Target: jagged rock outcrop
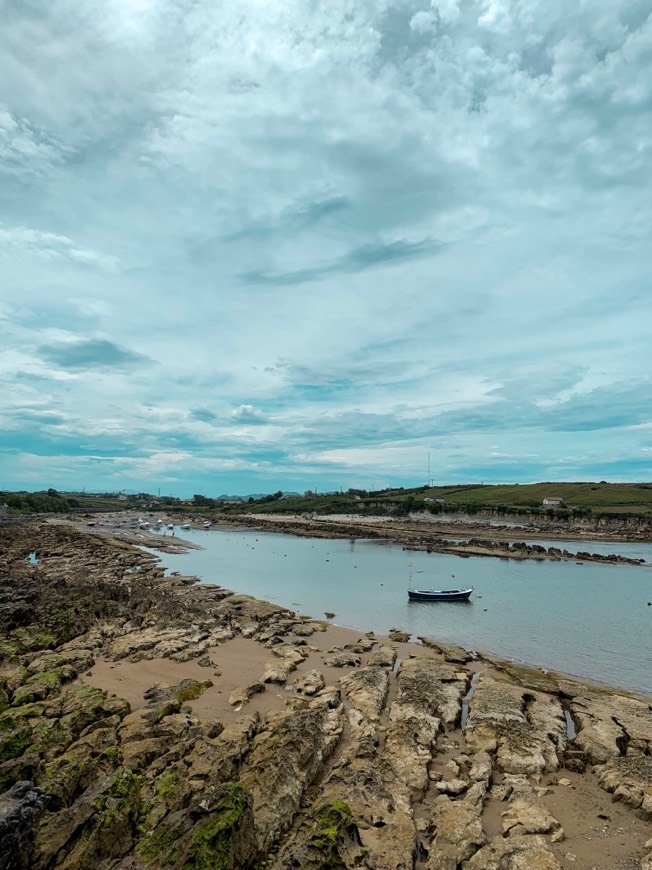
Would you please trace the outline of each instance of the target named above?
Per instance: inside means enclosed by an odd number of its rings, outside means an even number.
[[[434,835],[429,845],[429,857],[425,870],[457,870],[458,866],[477,852],[487,841],[481,821],[481,816],[483,805],[483,791],[474,793],[466,799],[454,801],[444,795],[436,799],[431,823],[434,830]]]
[[[460,649],[425,641],[421,654],[406,658],[395,673],[396,648],[369,635],[321,653],[318,642],[304,639],[324,630],[323,623],[215,586],[189,584],[186,578],[166,578],[153,558],[122,543],[47,524],[16,529],[3,538],[0,562],[0,625],[0,791],[0,862],[11,853],[11,867],[142,870],[164,867],[287,868],[352,867],[413,870],[416,861],[430,870],[552,869],[564,835],[536,781],[573,757],[596,772],[608,809],[612,795],[637,825],[652,818],[651,769],[652,711],[647,703],[503,663],[491,665]],[[235,691],[232,673],[224,683],[192,678],[150,686],[132,710],[125,700],[87,684],[96,659],[118,670],[152,659],[194,663],[185,673],[198,674],[196,662],[211,665],[212,649],[237,637],[256,649],[255,665]],[[267,659],[271,669],[283,668],[283,688],[255,681]],[[462,703],[474,671],[482,670],[469,703],[466,728],[459,728]],[[578,733],[569,750],[560,697],[570,711]],[[320,661],[342,668],[338,685],[325,686]],[[481,821],[484,807],[502,829],[488,843]],[[39,566],[28,565],[36,534],[39,542]],[[23,821],[9,830],[2,820],[16,811]],[[26,803],[15,799],[27,779]],[[254,705],[248,705],[252,692],[264,692]]]
[[[479,678],[470,707],[465,733],[467,744],[476,751],[484,750],[496,756],[496,766],[507,773],[540,774],[547,770],[556,770],[559,765],[559,755],[564,751],[566,744],[566,729],[562,706],[556,698],[536,692],[529,692],[521,686],[494,679],[483,673]]]
[[[560,823],[552,816],[527,780],[526,776],[520,775],[512,776],[506,775],[503,787],[507,789],[509,796],[509,802],[507,808],[502,814],[502,828],[504,836],[517,836],[529,834],[543,834],[554,833],[559,839],[563,834]]]
[[[48,804],[48,796],[31,781],[18,781],[10,789],[0,796],[0,870],[27,870],[31,865],[36,830],[39,820]]]
[[[296,692],[305,696],[312,696],[321,691],[325,686],[325,681],[323,676],[317,669],[313,669],[298,678],[293,682],[293,687]]]
[[[414,797],[423,794],[428,784],[428,765],[432,758],[436,737],[443,724],[451,726],[457,721],[461,708],[461,698],[466,691],[467,681],[465,677],[461,679],[458,671],[450,665],[439,663],[427,657],[420,656],[404,660],[398,672],[398,694],[389,711],[389,723],[385,737],[385,755],[398,781],[406,785]]]
[[[587,696],[577,695],[571,699],[570,708],[577,730],[575,746],[584,751],[593,763],[603,763],[622,754],[635,755],[652,755],[652,733],[649,728],[649,705],[641,701],[618,694],[595,693]]]
[[[560,870],[561,866],[552,853],[543,838],[539,836],[515,836],[504,839],[497,837],[473,855],[465,865],[465,870]]]
[[[633,755],[617,758],[612,758],[603,765],[596,768],[599,783],[607,791],[613,794],[615,800],[621,800],[635,809],[642,818],[652,821],[652,760],[650,756]]]
[[[269,716],[265,726],[254,739],[240,782],[253,797],[255,834],[259,850],[266,852],[274,841],[288,828],[298,809],[305,790],[312,782],[325,761],[332,752],[342,731],[342,711],[314,703],[313,707],[303,710],[290,710]]]
[[[340,684],[346,693],[351,704],[369,719],[378,720],[385,705],[389,689],[389,676],[386,668],[376,665],[357,669],[340,680]]]

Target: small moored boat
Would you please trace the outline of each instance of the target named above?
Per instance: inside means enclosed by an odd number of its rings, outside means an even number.
[[[418,590],[408,589],[408,595],[410,600],[425,601],[468,601],[473,591],[473,587],[461,589],[437,590]]]

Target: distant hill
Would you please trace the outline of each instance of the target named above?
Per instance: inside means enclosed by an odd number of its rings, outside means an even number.
[[[547,482],[528,484],[506,484],[494,485],[462,484],[443,486],[389,489],[379,491],[351,490],[347,493],[313,494],[286,497],[272,502],[244,505],[245,511],[260,511],[272,513],[369,513],[380,512],[407,513],[426,509],[433,513],[468,511],[474,513],[484,509],[516,514],[541,513],[551,510],[562,513],[651,515],[652,511],[652,483],[611,483],[601,482]],[[560,504],[550,508],[544,506],[544,499],[562,499]]]

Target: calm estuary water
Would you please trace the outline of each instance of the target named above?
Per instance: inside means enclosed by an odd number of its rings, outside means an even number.
[[[652,695],[652,605],[652,568],[587,563],[519,561],[494,558],[466,558],[412,551],[367,540],[325,540],[249,531],[188,531],[175,533],[203,547],[180,555],[162,554],[162,564],[169,570],[198,576],[203,580],[288,607],[300,613],[322,618],[327,610],[336,614],[333,623],[384,634],[392,627],[478,650]],[[470,603],[411,603],[406,595],[411,573],[415,587],[449,588],[470,584],[476,589]],[[652,546],[634,545],[643,558],[652,558]],[[627,545],[620,544],[616,550],[628,556]]]

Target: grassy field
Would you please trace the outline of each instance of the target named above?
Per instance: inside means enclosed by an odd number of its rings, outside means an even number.
[[[652,483],[628,484],[597,482],[488,485],[463,485],[390,490],[362,495],[359,499],[343,494],[319,495],[287,498],[263,504],[259,503],[230,508],[236,512],[275,513],[372,513],[379,508],[405,507],[413,510],[434,505],[424,499],[444,499],[443,509],[450,508],[459,510],[464,508],[479,509],[483,507],[500,509],[541,510],[544,497],[563,497],[566,506],[597,514],[621,514],[652,515]]]
[[[648,483],[627,484],[599,482],[555,483],[520,484],[487,486],[433,487],[423,494],[427,497],[443,497],[446,504],[456,505],[465,504],[483,504],[497,506],[532,507],[540,507],[545,497],[562,497],[567,505],[576,505],[582,508],[590,508],[593,513],[607,512],[612,513],[630,512],[643,514],[652,512],[652,484]]]

